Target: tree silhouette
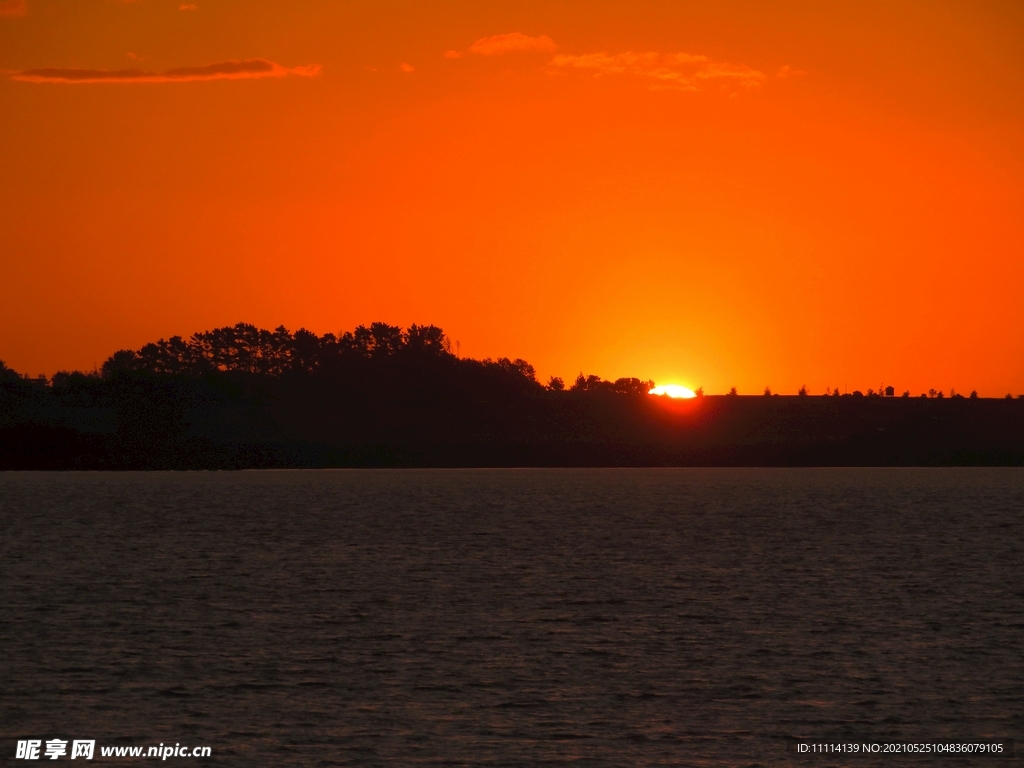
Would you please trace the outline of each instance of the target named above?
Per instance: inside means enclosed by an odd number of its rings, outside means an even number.
[[[21,376],[15,371],[7,366],[4,361],[0,360],[0,382],[11,383],[17,382],[21,380]]]
[[[637,395],[646,395],[656,384],[650,380],[643,380],[633,377],[623,377],[615,380],[612,386],[612,391],[620,394]]]
[[[502,357],[495,361],[490,360],[489,358],[484,361],[484,365],[498,368],[504,371],[515,374],[531,381],[535,381],[536,377],[536,373],[534,367],[526,361],[519,358],[512,360],[506,357]]]
[[[414,324],[407,329],[405,344],[411,352],[416,353],[436,355],[449,354],[451,346],[441,328],[432,325],[428,326],[420,326]]]
[[[608,384],[596,375],[591,375],[585,376],[581,371],[569,391],[577,392],[596,391],[602,388],[602,384]]]
[[[178,336],[144,345],[139,351],[120,350],[105,361],[101,370],[106,377],[119,373],[144,372],[155,374],[199,374],[218,371],[278,376],[291,372],[312,373],[321,369],[337,369],[340,363],[394,357],[402,354],[432,357],[451,357],[450,344],[442,329],[432,325],[412,325],[404,332],[397,326],[376,322],[336,336],[328,333],[320,337],[304,328],[292,333],[282,325],[271,331],[243,323],[196,333],[187,341]],[[521,361],[509,365],[522,374],[528,375],[528,364]]]

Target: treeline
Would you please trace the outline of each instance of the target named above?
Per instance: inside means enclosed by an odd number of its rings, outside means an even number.
[[[0,363],[0,469],[173,469],[265,467],[398,466],[905,465],[1024,464],[1024,400],[883,398],[870,391],[867,396],[799,397],[706,397],[670,402],[646,394],[654,383],[631,377],[611,381],[581,373],[570,383],[554,377],[542,385],[530,363],[518,358],[476,359],[459,357],[441,328],[431,325],[395,326],[380,322],[332,335],[279,327],[272,331],[241,323],[116,352],[94,372],[61,372],[50,379],[23,377]]]
[[[90,382],[109,381],[123,376],[194,377],[220,373],[278,378],[311,377],[336,381],[354,377],[361,379],[386,374],[419,377],[425,372],[445,370],[451,375],[468,377],[474,385],[486,387],[487,380],[514,385],[518,390],[645,395],[655,382],[627,376],[610,382],[596,375],[580,373],[569,387],[560,377],[551,377],[545,386],[537,381],[535,368],[522,358],[475,359],[456,356],[449,336],[439,326],[414,324],[405,329],[378,321],[347,331],[318,335],[303,328],[293,332],[282,325],[271,331],[245,322],[195,333],[187,339],[179,335],[149,343],[136,350],[122,349],[107,358],[97,372],[59,371],[48,382],[43,376],[33,380],[20,375],[0,361],[0,385],[28,392],[50,384],[58,394],[90,387]]]
[[[346,332],[318,335],[307,330],[267,329],[241,323],[181,337],[177,336],[113,353],[96,372],[60,372],[48,380],[24,378],[0,363],[0,468],[118,468],[278,466],[324,464],[396,463],[397,456],[420,455],[419,462],[481,460],[480,446],[501,446],[513,452],[554,439],[609,440],[622,433],[647,401],[651,383],[630,377],[612,381],[581,373],[569,387],[556,377],[541,385],[531,364],[519,358],[477,359],[459,357],[442,329],[433,325],[396,326],[378,322]]]
[[[234,371],[278,377],[290,372],[312,373],[329,370],[345,364],[390,358],[435,357],[452,357],[450,341],[441,328],[433,325],[412,325],[405,330],[382,322],[374,322],[369,327],[360,325],[353,331],[319,336],[303,328],[293,333],[282,325],[272,331],[241,323],[194,334],[187,340],[177,336],[144,345],[140,350],[120,350],[103,363],[101,371],[106,378],[120,372],[145,372],[157,374],[200,374],[212,371]],[[535,370],[526,361],[503,358],[495,364],[518,373],[526,378],[535,379]]]
[[[319,375],[330,379],[381,368],[415,369],[442,363],[467,372],[475,368],[506,377],[528,388],[540,389],[534,367],[522,358],[462,359],[453,353],[450,339],[439,326],[414,324],[405,329],[379,321],[347,331],[318,335],[303,328],[291,333],[284,325],[270,331],[245,322],[193,334],[189,339],[177,336],[146,344],[137,350],[121,349],[109,357],[98,371],[90,373],[61,371],[54,375],[51,383],[59,390],[97,378],[107,379],[126,374],[198,376],[211,373],[242,373],[260,376]],[[582,393],[647,394],[655,382],[628,376],[612,381],[580,373],[569,387],[560,377],[551,377],[543,389]],[[823,396],[846,397],[893,397],[893,388],[880,388],[841,394],[839,387],[827,389]],[[44,378],[25,379],[0,362],[0,384],[27,381],[36,386],[49,384]],[[944,399],[943,391],[932,389],[919,397]],[[965,396],[950,389],[949,398],[961,399]],[[807,387],[801,387],[797,394],[808,397]],[[772,396],[772,390],[766,386],[763,395]],[[967,398],[977,400],[977,393],[972,391]],[[738,395],[734,386],[727,395]],[[910,391],[903,391],[902,398],[910,397]],[[696,396],[705,394],[699,388]]]
[[[297,374],[333,378],[354,372],[385,368],[424,368],[441,364],[468,372],[478,369],[515,380],[523,386],[541,389],[533,365],[520,358],[483,359],[461,358],[453,353],[450,338],[439,326],[414,324],[405,329],[381,321],[349,331],[319,335],[305,329],[292,332],[282,325],[271,331],[245,322],[196,333],[187,339],[177,336],[149,343],[137,350],[118,350],[105,361],[97,373],[59,372],[53,378],[53,385],[60,390],[88,378],[110,379],[125,374],[196,376],[217,372],[279,377]],[[597,392],[635,395],[646,394],[655,382],[631,377],[608,381],[598,376],[580,374],[568,388],[560,377],[552,377],[543,388],[550,391]],[[0,361],[0,369],[10,377],[18,377]]]

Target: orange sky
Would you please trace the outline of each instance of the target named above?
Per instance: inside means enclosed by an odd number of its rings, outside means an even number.
[[[239,0],[0,0],[0,359],[30,374],[98,364],[114,350],[238,321],[333,332],[371,321],[436,323],[460,341],[463,355],[525,357],[543,375],[636,376],[723,392],[735,384],[741,393],[823,391],[826,387],[977,390],[988,397],[1024,391],[1024,11],[1019,3],[554,2],[358,2]]]

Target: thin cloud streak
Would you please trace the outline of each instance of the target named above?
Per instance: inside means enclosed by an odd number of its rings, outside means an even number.
[[[530,36],[515,32],[481,38],[471,45],[466,53],[489,56],[522,51],[540,51],[554,54],[548,62],[549,72],[578,71],[596,76],[623,75],[647,79],[650,88],[696,91],[711,83],[749,88],[761,85],[769,77],[765,73],[745,65],[714,60],[706,56],[686,53],[626,52],[611,54],[604,52],[581,54],[555,54],[558,46],[548,35]],[[803,73],[786,66],[779,70],[778,77],[783,78]],[[464,53],[455,49],[444,52],[446,58],[462,58]]]
[[[19,17],[27,14],[27,0],[0,0],[0,17]]]
[[[615,54],[601,52],[581,55],[562,54],[553,57],[549,66],[555,71],[577,70],[590,73],[596,76],[611,75],[630,75],[652,80],[651,87],[697,91],[703,85],[711,83],[731,84],[749,88],[760,85],[768,77],[763,73],[745,65],[716,61],[706,56],[683,53],[665,54],[654,52],[627,52]]]
[[[208,65],[176,68],[157,73],[134,69],[122,70],[97,70],[66,68],[45,68],[20,71],[9,76],[11,80],[35,83],[69,83],[74,84],[97,83],[157,83],[276,78],[292,76],[315,77],[321,73],[321,65],[315,64],[288,68],[267,60],[259,59],[220,62]]]
[[[554,52],[558,47],[548,35],[532,36],[525,35],[519,32],[496,35],[479,39],[469,47],[469,52],[480,55],[488,56],[499,55],[512,52],[531,51]]]

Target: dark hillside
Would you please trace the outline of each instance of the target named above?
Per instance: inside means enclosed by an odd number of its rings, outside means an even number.
[[[116,352],[97,374],[60,373],[51,382],[24,379],[5,367],[0,370],[0,469],[205,469],[259,467],[398,466],[891,465],[1024,464],[1024,399],[773,396],[707,396],[679,402],[645,394],[651,383],[629,378],[611,382],[582,376],[567,390],[556,381],[543,387],[526,361],[461,359],[452,354],[443,331],[433,326],[396,327],[378,323],[335,336],[240,325]]]

